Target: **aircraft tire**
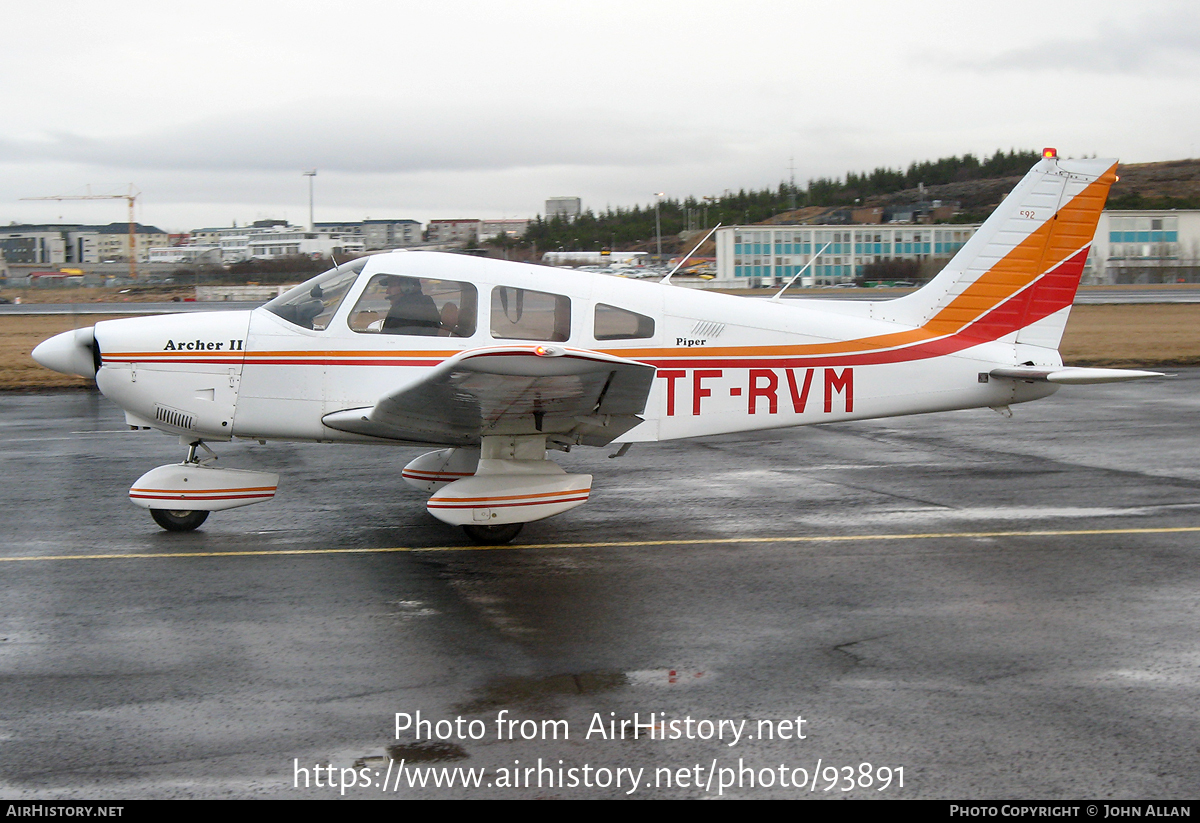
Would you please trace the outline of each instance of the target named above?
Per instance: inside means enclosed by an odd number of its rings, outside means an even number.
[[[509,543],[519,534],[525,524],[521,523],[498,525],[462,525],[463,530],[473,542],[485,545],[500,545]]]
[[[200,510],[186,511],[155,509],[150,509],[151,515],[156,523],[165,530],[175,532],[185,532],[194,530],[204,523],[210,512]]]

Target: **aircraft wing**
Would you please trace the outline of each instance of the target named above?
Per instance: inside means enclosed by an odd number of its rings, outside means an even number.
[[[373,406],[332,412],[323,418],[326,427],[386,439],[450,445],[473,445],[486,435],[547,434],[551,442],[602,446],[639,424],[656,371],[653,366],[584,349],[548,344],[500,346],[468,350],[449,358],[413,382],[379,398]]]

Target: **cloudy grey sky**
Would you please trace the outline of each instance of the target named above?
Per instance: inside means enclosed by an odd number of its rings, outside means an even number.
[[[1200,6],[1191,2],[877,2],[606,0],[429,3],[400,0],[182,3],[62,0],[6,4],[0,156],[0,222],[116,222],[126,215],[122,202],[21,202],[32,195],[141,192],[137,219],[174,231],[272,216],[307,222],[309,189],[301,171],[316,167],[316,220],[533,216],[551,195],[578,195],[593,209],[652,202],[655,190],[682,197],[779,184],[793,156],[797,181],[961,153],[1057,146],[1063,155],[1097,154],[1137,162],[1193,157],[1200,142]]]

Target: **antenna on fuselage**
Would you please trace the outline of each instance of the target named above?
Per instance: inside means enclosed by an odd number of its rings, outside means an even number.
[[[782,287],[779,292],[774,295],[770,300],[775,301],[779,301],[782,295],[815,261],[832,243],[830,242],[823,247]]]
[[[669,284],[670,279],[673,274],[690,259],[691,255],[695,253],[722,224],[718,223],[713,229],[709,231],[701,241],[685,256],[676,265],[659,283]]]

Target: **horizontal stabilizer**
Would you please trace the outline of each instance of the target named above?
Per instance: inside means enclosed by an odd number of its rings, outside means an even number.
[[[1066,367],[1010,367],[993,369],[989,374],[992,378],[1001,378],[1034,382],[1046,382],[1067,385],[1081,385],[1120,382],[1166,376],[1162,373],[1142,370]]]

